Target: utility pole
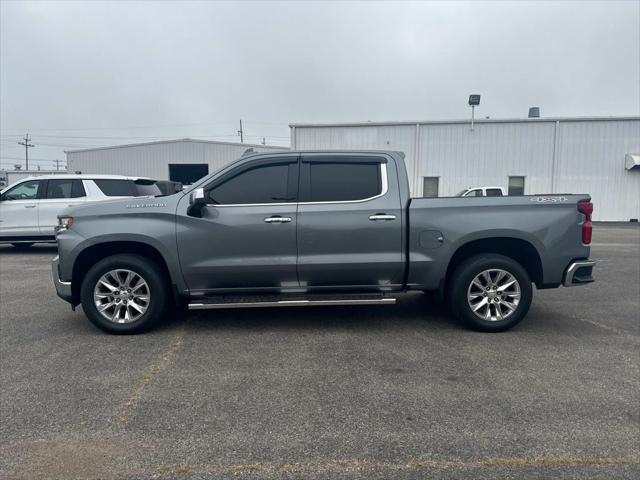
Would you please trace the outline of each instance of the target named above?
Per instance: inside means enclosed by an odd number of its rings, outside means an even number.
[[[243,143],[243,130],[242,121],[241,118],[239,123],[240,127],[240,130],[239,128],[238,133],[240,137],[241,143]]]
[[[59,169],[59,166],[60,160],[57,159],[55,160],[54,161],[56,165],[56,171],[60,170]]]
[[[28,161],[28,148],[36,146],[30,143],[29,134],[27,133],[23,139],[25,141],[21,142],[18,142],[19,145],[21,145],[25,146],[25,156],[26,166],[25,170],[27,170],[27,172],[29,168]]]
[[[262,142],[263,145],[266,145],[266,141],[265,137],[263,137]]]

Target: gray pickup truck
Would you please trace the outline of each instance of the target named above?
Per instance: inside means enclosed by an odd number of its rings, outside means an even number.
[[[53,260],[52,271],[57,294],[74,307],[81,303],[86,316],[98,327],[112,333],[134,333],[148,329],[176,305],[195,309],[272,306],[393,304],[401,292],[438,290],[449,303],[454,316],[472,328],[484,331],[504,331],[521,321],[529,309],[535,284],[538,289],[591,283],[594,260],[589,260],[592,204],[589,195],[554,194],[550,195],[461,198],[411,198],[403,153],[387,151],[305,151],[246,155],[182,192],[162,197],[141,197],[72,208],[59,218],[57,236],[59,255]]]

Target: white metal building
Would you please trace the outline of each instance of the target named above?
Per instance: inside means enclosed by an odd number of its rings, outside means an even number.
[[[173,180],[188,184],[212,172],[238,158],[249,148],[253,148],[256,152],[288,150],[283,147],[187,139],[174,140],[67,151],[67,171],[95,174],[112,174],[149,177],[160,180]]]
[[[379,122],[336,124],[291,124],[291,149],[385,149],[405,152],[411,187],[413,196],[450,196],[469,186],[502,186],[514,193],[524,190],[525,194],[550,193],[591,193],[595,206],[594,219],[602,221],[627,221],[640,218],[640,165],[636,165],[640,148],[640,117],[608,117],[604,118],[545,118],[506,120],[477,120],[472,131],[469,121]]]
[[[0,170],[0,189],[24,179],[33,176],[50,175],[63,174],[67,174],[67,170]]]

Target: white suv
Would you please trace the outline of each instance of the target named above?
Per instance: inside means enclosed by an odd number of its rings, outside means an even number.
[[[57,224],[57,216],[68,207],[90,202],[102,201],[111,199],[144,196],[154,196],[162,194],[154,180],[141,177],[129,177],[114,175],[47,175],[27,178],[7,187],[0,192],[0,243],[11,243],[15,246],[25,247],[37,242],[55,242],[55,233],[54,229]]]

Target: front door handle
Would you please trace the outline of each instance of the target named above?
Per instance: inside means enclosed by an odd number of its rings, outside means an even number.
[[[272,216],[264,219],[265,224],[266,223],[288,223],[292,221],[291,217]]]
[[[384,220],[385,221],[395,220],[397,216],[389,214],[380,213],[373,215],[369,216],[369,220],[374,221]]]
[[[25,208],[34,208],[36,207],[35,203],[34,205],[24,205]]]

